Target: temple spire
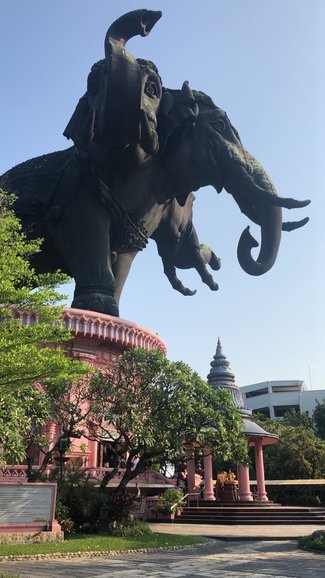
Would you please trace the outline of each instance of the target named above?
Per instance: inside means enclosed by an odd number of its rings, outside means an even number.
[[[235,377],[231,370],[229,362],[223,352],[220,339],[218,337],[216,352],[210,364],[211,365],[211,369],[207,377],[208,382],[214,389],[223,388],[227,389],[231,394],[235,406],[240,409],[244,408],[244,402],[243,397],[238,387],[235,382]]]

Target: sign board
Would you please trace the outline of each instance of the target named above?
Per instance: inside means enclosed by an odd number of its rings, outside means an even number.
[[[39,483],[13,484],[0,483],[0,529],[9,526],[24,526],[38,525],[50,529],[55,517],[56,489],[56,484]]]
[[[140,509],[140,513],[143,514],[145,513],[146,507],[146,497],[143,497],[141,500]]]

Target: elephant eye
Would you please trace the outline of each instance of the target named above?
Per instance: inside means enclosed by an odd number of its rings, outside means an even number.
[[[224,132],[226,128],[226,124],[225,123],[222,119],[218,119],[218,120],[212,122],[211,125],[212,127],[220,133],[222,133]]]
[[[149,96],[151,98],[161,98],[161,87],[158,81],[152,77],[149,77],[146,82],[144,89],[145,94]]]

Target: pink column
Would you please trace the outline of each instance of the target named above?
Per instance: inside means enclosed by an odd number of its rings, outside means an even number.
[[[212,460],[212,456],[211,452],[209,448],[205,448],[204,451],[204,500],[214,501],[215,499],[213,488],[213,481]]]
[[[88,442],[89,454],[88,463],[88,467],[97,467],[97,456],[98,442],[93,440],[89,440]]]
[[[189,451],[187,455],[187,491],[188,493],[192,493],[194,492],[195,484],[195,462],[193,452]]]
[[[264,465],[262,444],[262,440],[260,439],[255,442],[255,465],[256,469],[257,491],[257,497],[258,501],[267,502],[268,498],[266,491],[265,482]]]
[[[238,485],[238,489],[239,497],[240,501],[253,501],[252,494],[250,490],[250,485],[249,470],[248,466],[242,464],[238,464],[237,469]]]

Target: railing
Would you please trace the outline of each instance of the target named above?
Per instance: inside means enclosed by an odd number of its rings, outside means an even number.
[[[184,503],[187,498],[187,506],[190,506],[190,496],[194,496],[194,498],[196,502],[196,507],[198,507],[198,504],[200,496],[201,495],[200,492],[198,493],[187,493],[182,499],[182,500]],[[175,509],[176,511],[178,504],[179,506],[179,499],[176,503],[171,506],[171,510],[173,513]]]
[[[155,471],[149,470],[135,477],[128,485],[131,486],[138,484],[141,486],[152,486],[165,487],[173,486],[165,476]],[[22,483],[27,481],[27,465],[21,465],[19,466],[6,466],[0,469],[0,483]],[[80,472],[96,483],[101,481],[105,473],[112,471],[113,468],[85,467],[74,468],[64,467],[64,474],[68,477],[69,472]],[[109,485],[118,485],[126,470],[121,467],[115,474],[109,482]],[[53,470],[58,468],[54,465],[51,465],[46,468],[43,475],[48,477]],[[36,473],[38,472],[40,466],[33,466],[32,471]]]
[[[201,494],[200,492],[196,492],[192,493],[189,493],[184,496],[184,499],[188,498],[187,499],[187,505],[190,506],[190,502],[191,500],[190,496],[194,496],[194,501],[196,501],[196,507],[198,507],[199,503],[199,501]]]

